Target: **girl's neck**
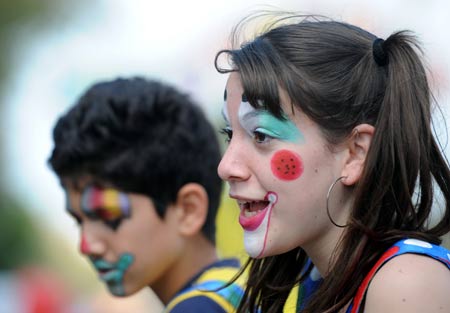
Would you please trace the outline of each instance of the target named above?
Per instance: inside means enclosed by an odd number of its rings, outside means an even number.
[[[332,259],[335,253],[337,253],[336,248],[346,228],[333,227],[327,234],[323,236],[314,242],[314,244],[302,247],[313,263],[316,266],[322,277],[326,277],[330,270],[330,266],[332,266]]]

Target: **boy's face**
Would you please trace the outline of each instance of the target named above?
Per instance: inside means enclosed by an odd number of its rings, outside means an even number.
[[[165,276],[181,253],[181,241],[177,235],[176,222],[169,205],[169,207],[163,220],[159,217],[152,201],[149,197],[140,194],[126,193],[116,189],[100,187],[87,184],[76,189],[71,183],[65,183],[65,189],[67,196],[67,212],[74,217],[80,226],[80,252],[88,257],[99,275],[99,279],[105,283],[112,294],[116,296],[126,296],[134,293],[146,286],[153,286],[164,280]]]

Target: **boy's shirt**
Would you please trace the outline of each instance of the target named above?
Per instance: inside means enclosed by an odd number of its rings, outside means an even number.
[[[197,275],[180,291],[176,294],[166,307],[164,313],[222,313],[235,312],[244,293],[245,277],[242,275],[230,285],[226,286],[236,275],[239,271],[240,267],[240,262],[236,259],[225,259],[216,262],[207,267]]]

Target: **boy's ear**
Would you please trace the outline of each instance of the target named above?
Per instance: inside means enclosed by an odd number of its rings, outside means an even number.
[[[343,185],[352,186],[358,182],[363,172],[365,163],[375,130],[374,126],[367,124],[360,124],[354,128],[350,137],[346,142],[346,146],[348,153],[345,158],[345,162],[342,171],[341,176],[346,177],[342,181]]]
[[[204,187],[196,183],[188,183],[181,188],[178,192],[175,207],[177,212],[178,228],[181,234],[188,236],[195,235],[200,232],[206,220],[208,209],[208,204],[209,202],[207,193]]]

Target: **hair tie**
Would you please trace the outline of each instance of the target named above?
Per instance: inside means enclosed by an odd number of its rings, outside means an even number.
[[[388,64],[388,56],[384,49],[384,40],[380,38],[376,38],[373,42],[372,50],[374,59],[376,63],[380,66],[384,66]]]

